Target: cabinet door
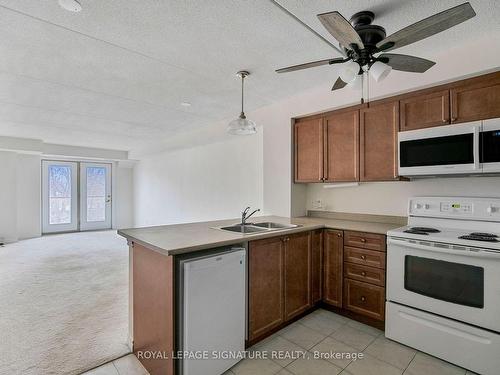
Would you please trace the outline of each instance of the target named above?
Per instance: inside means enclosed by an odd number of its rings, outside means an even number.
[[[325,238],[324,255],[324,283],[323,300],[327,303],[338,307],[342,307],[342,291],[343,269],[343,231],[327,230],[324,234]]]
[[[305,311],[311,307],[311,282],[310,277],[311,263],[310,232],[305,232],[285,237],[285,279],[284,288],[285,300],[285,320],[288,320]]]
[[[283,286],[284,260],[284,243],[281,237],[267,239],[254,241],[249,241],[249,273],[248,277],[249,287],[249,339],[251,340],[263,335],[284,322],[283,316],[284,310]]]
[[[366,283],[348,279],[345,279],[345,302],[344,307],[348,310],[371,317],[378,320],[384,320],[385,312],[385,288],[378,286]]]
[[[321,182],[323,178],[323,120],[321,118],[309,120],[297,120],[294,126],[295,160],[295,182]]]
[[[451,121],[455,123],[472,121],[500,117],[500,72],[499,72],[465,81],[463,85],[451,89]]]
[[[399,101],[376,104],[371,107],[360,110],[360,181],[388,181],[397,179],[397,136],[399,129]]]
[[[323,264],[323,230],[318,230],[311,233],[311,298],[313,304],[320,302],[322,298]]]
[[[324,119],[325,127],[326,137],[325,154],[325,180],[333,182],[346,182],[359,180],[359,110],[342,112],[328,116]]]
[[[400,127],[401,131],[413,130],[422,128],[426,128],[450,124],[450,93],[448,89],[430,93],[413,96],[409,98],[400,100]]]

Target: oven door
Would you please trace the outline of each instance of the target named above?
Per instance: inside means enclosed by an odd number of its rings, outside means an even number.
[[[500,119],[496,119],[484,120],[481,133],[480,134],[480,160],[482,167],[484,173],[496,173],[500,172]]]
[[[500,252],[490,251],[478,248],[469,248],[438,243],[411,240],[391,237],[387,242],[387,299],[391,301],[495,331],[500,333]]]
[[[399,150],[399,176],[429,176],[447,174],[468,174],[481,172],[479,152],[479,134],[481,127],[481,121],[475,122],[402,132],[398,132]]]

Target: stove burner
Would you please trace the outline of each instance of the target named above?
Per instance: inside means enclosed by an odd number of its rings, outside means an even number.
[[[494,238],[498,238],[499,237],[495,234],[479,232],[475,232],[468,234],[471,236],[488,237]]]
[[[481,235],[477,235],[476,233],[472,233],[474,234],[465,235],[458,237],[461,239],[471,240],[476,241],[495,242],[499,242],[499,241],[494,234],[493,236],[490,235],[483,236]]]
[[[420,232],[433,233],[438,233],[441,231],[439,230],[434,228],[426,227],[412,227],[409,229]]]
[[[416,234],[425,235],[429,235],[429,233],[425,231],[417,230],[413,228],[411,228],[403,231],[406,233]]]

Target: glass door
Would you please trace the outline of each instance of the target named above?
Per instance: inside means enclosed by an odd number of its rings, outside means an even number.
[[[42,227],[43,233],[48,233],[74,231],[78,230],[78,203],[77,196],[78,192],[77,175],[78,168],[76,162],[49,161],[42,161],[42,211],[43,215],[42,222]]]
[[[80,230],[110,229],[111,227],[111,169],[111,164],[101,163],[90,163],[82,162],[80,165]]]

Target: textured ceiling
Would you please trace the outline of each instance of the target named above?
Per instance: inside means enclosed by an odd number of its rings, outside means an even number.
[[[280,10],[268,0],[132,0],[81,0],[82,13],[70,13],[59,7],[56,0],[0,0],[0,135],[40,138],[46,142],[129,150],[145,146],[160,139],[198,128],[210,126],[219,120],[231,118],[239,113],[239,80],[233,75],[237,70],[246,69],[253,73],[247,80],[247,110],[255,109],[336,78],[336,67],[323,67],[286,75],[275,75],[274,69],[285,66],[339,55],[333,49]],[[453,0],[432,1],[366,0],[337,1],[317,0],[280,0],[281,4],[334,43],[314,15],[338,9],[347,18],[357,11],[368,9],[377,12],[375,23],[385,27],[388,34],[430,15],[461,3]],[[438,52],[488,32],[499,33],[500,10],[495,1],[477,0],[470,2],[478,14],[476,18],[432,38],[398,50],[429,58]],[[193,104],[188,109],[180,105],[184,100]]]

